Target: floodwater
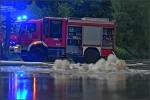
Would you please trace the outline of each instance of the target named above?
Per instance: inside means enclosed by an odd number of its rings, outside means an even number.
[[[150,88],[149,83],[150,85],[149,61],[133,61],[129,62],[129,61],[120,60],[114,55],[110,55],[107,60],[101,59],[95,64],[71,64],[65,60],[56,60],[53,66],[26,66],[25,65],[19,66],[1,66],[0,79],[0,100],[118,100],[139,99],[145,99],[150,100]]]
[[[135,99],[149,99],[150,94],[149,87],[149,74],[139,70],[140,71],[134,70],[138,73],[129,73],[115,72],[111,72],[91,73],[93,72],[87,73],[78,73],[74,74],[62,73],[54,73],[50,72],[50,73],[46,72],[47,69],[42,68],[37,70],[36,72],[31,71],[24,71],[18,68],[14,67],[7,67],[7,72],[6,70],[6,66],[2,66],[1,68],[0,85],[0,99],[3,100],[56,100],[114,100]],[[43,69],[46,73],[40,73],[40,71],[38,71]],[[11,72],[8,72],[8,69],[11,69]],[[5,68],[5,72],[4,70],[3,68]],[[35,70],[37,69],[36,67]]]

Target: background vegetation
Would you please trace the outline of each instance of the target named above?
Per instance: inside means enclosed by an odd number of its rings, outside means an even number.
[[[108,18],[111,20],[116,20],[117,29],[116,32],[116,54],[119,58],[124,59],[145,59],[149,58],[149,36],[150,38],[149,31],[149,19],[150,13],[149,9],[150,2],[145,0],[146,1],[134,0],[123,0],[125,1],[120,0],[104,1],[105,0],[99,1],[73,0],[71,1],[33,1],[27,5],[26,5],[25,9],[21,10],[18,9],[16,12],[12,14],[12,18],[16,19],[18,15],[26,14],[30,18],[34,19],[41,18],[46,16],[57,17],[83,17]]]

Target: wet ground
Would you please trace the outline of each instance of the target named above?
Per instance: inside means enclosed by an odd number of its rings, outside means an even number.
[[[91,73],[93,72],[87,73],[82,73],[80,72],[72,74],[64,72],[59,72],[55,73],[53,72],[49,72],[49,68],[44,68],[26,67],[26,66],[19,68],[12,66],[2,66],[1,68],[0,79],[0,99],[3,100],[36,100],[90,100],[112,100],[145,99],[150,99],[150,90],[149,83],[150,85],[149,78],[149,68],[148,61],[143,63],[146,64],[146,65],[142,65],[140,64],[144,61],[138,61],[138,64],[136,64],[132,66],[128,66],[130,70],[130,72],[109,72]],[[128,61],[128,64],[133,64],[136,62]],[[27,70],[22,70],[25,69]]]

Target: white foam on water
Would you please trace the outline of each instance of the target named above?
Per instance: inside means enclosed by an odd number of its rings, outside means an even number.
[[[149,70],[138,70],[130,69],[126,66],[126,62],[123,60],[117,58],[115,54],[110,54],[107,58],[107,60],[106,60],[102,58],[100,59],[94,64],[90,63],[92,64],[83,64],[81,65],[80,63],[74,64],[70,64],[69,61],[65,60],[66,61],[62,60],[55,60],[55,62],[53,68],[56,71],[61,71],[66,70],[64,71],[68,70],[71,73],[73,69],[75,73],[103,73],[101,72],[109,73],[111,72],[116,73],[135,73],[133,74],[140,73],[145,73],[149,74]],[[69,67],[70,65],[70,69]]]
[[[52,69],[57,70],[70,70],[70,62],[67,60],[63,60],[57,59],[56,61],[55,59],[54,65]]]
[[[118,59],[115,54],[110,54],[107,58],[107,60],[106,60],[102,58],[98,60],[95,64],[82,64],[78,63],[76,64],[72,64],[67,60],[63,60],[59,59],[55,60],[54,64],[52,68],[45,68],[41,66],[24,66],[26,65],[19,66],[15,66],[11,67],[9,66],[1,67],[1,71],[11,72],[20,71],[20,70],[23,71],[33,72],[42,73],[55,73],[72,74],[89,74],[93,73],[98,74],[103,73],[101,74],[108,73],[122,73],[135,74],[139,73],[140,74],[149,74],[149,70],[142,70],[130,69],[125,65],[127,65],[125,61],[123,60]]]
[[[95,72],[96,71],[109,71],[107,72],[113,71],[126,70],[126,64],[124,60],[119,60],[116,56],[115,54],[110,54],[107,59],[108,60],[106,60],[102,58],[99,60],[94,64],[83,64],[81,65],[78,63],[70,66],[70,65],[69,61],[65,60],[55,60],[55,62],[53,68],[55,70],[62,69],[66,70],[70,70],[72,68],[77,69],[79,71],[89,71],[87,72],[91,71]]]

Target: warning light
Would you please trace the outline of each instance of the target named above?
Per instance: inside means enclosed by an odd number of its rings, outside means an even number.
[[[21,17],[19,15],[18,20],[21,20]]]
[[[26,20],[27,18],[27,16],[25,15],[21,16],[20,16],[16,19],[21,20]]]
[[[23,15],[23,19],[27,19],[27,16],[25,15]]]

